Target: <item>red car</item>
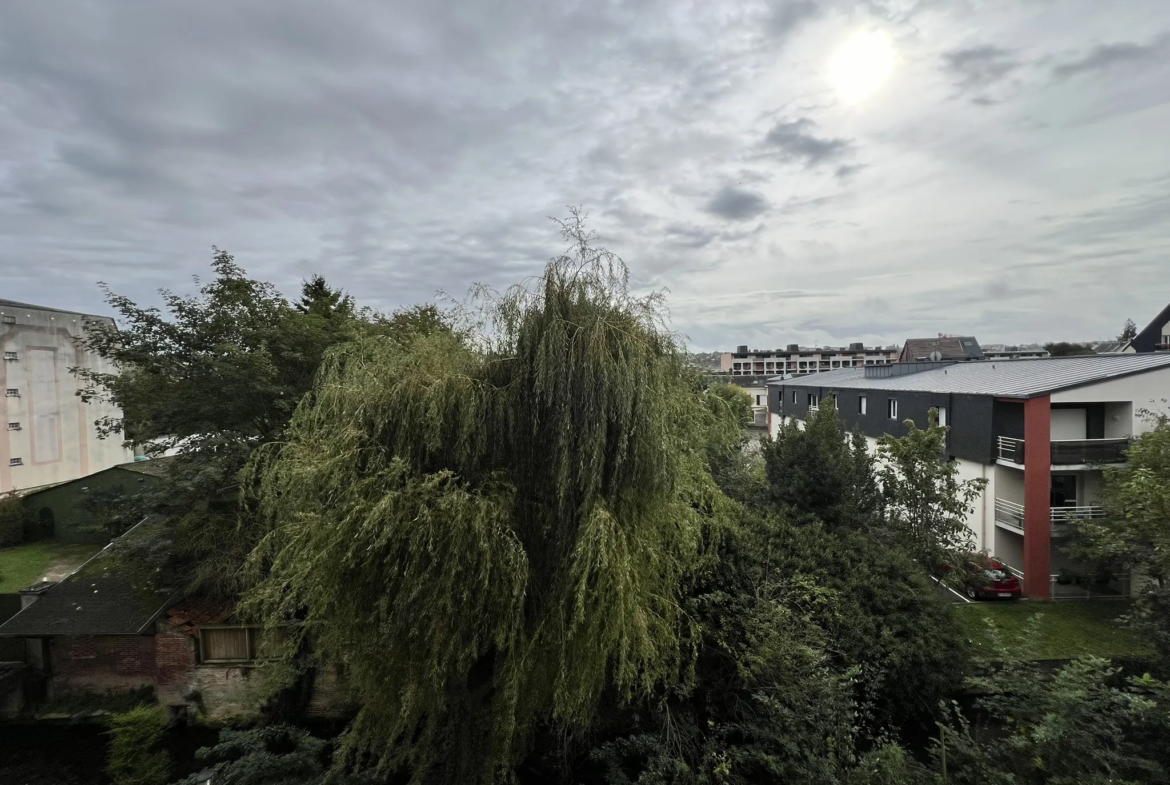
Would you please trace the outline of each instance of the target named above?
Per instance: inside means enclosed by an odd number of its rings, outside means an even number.
[[[946,582],[953,586],[957,584],[970,599],[1019,599],[1022,595],[1022,587],[1019,579],[1001,562],[984,554],[973,554],[964,563],[960,575],[953,575],[954,570],[949,566],[943,567],[941,571],[950,579]]]

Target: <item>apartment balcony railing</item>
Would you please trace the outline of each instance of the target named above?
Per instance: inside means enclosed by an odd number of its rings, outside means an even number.
[[[1056,440],[1050,441],[1050,461],[1052,465],[1114,464],[1126,462],[1125,453],[1129,446],[1129,439],[1125,438],[1112,439]],[[1025,440],[1001,436],[997,440],[997,458],[1023,466],[1025,455]]]
[[[1069,526],[1079,520],[1104,518],[1104,509],[1096,504],[1085,506],[1063,507],[1050,508],[1050,518],[1051,530],[1054,535],[1068,534]],[[1024,529],[1024,520],[1025,510],[1024,505],[999,498],[995,498],[995,520],[1021,531]]]

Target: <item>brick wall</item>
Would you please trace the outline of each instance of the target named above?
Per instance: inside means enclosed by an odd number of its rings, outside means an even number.
[[[205,722],[216,723],[254,719],[258,717],[266,696],[263,671],[253,667],[202,665],[197,662],[197,640],[191,633],[160,619],[152,636],[59,637],[51,640],[49,647],[51,668],[50,697],[76,692],[120,691],[152,686],[161,705],[174,706],[187,705],[198,711]],[[337,673],[329,668],[317,672],[305,714],[314,718],[336,718],[345,713],[345,689]]]
[[[62,637],[52,639],[49,645],[51,679],[50,684],[50,695],[55,697],[68,692],[96,692],[128,690],[153,685],[155,680],[155,642],[153,636]]]

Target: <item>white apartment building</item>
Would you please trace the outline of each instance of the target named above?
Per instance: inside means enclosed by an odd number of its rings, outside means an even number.
[[[106,416],[121,416],[117,408],[105,403],[84,403],[76,394],[78,381],[70,372],[70,367],[87,367],[104,373],[112,370],[105,361],[79,348],[75,341],[94,322],[114,323],[111,318],[71,312],[0,299],[0,345],[4,354],[0,372],[4,394],[0,401],[0,478],[0,493],[67,481],[134,460],[133,452],[122,447],[121,438],[98,439],[95,421]]]
[[[750,349],[745,345],[738,346],[736,351],[723,353],[721,357],[720,370],[733,376],[788,375],[798,376],[846,368],[888,364],[895,361],[899,353],[897,348],[866,347],[860,343],[854,343],[846,347],[802,347],[792,343],[785,349],[766,350]]]
[[[1130,440],[1152,427],[1142,410],[1170,415],[1170,353],[1097,355],[970,362],[922,362],[849,369],[798,378],[769,380],[769,431],[774,436],[782,420],[802,421],[831,396],[847,429],[865,434],[872,448],[882,434],[903,435],[907,418],[925,428],[930,408],[938,409],[941,424],[949,426],[946,458],[957,462],[962,479],[982,478],[988,483],[967,521],[979,547],[1019,570],[1027,597],[1039,599],[1075,595],[1082,590],[1060,584],[1063,571],[1083,568],[1066,551],[1063,542],[1078,520],[1103,516],[1100,502],[1104,467],[1123,465]],[[1120,583],[1110,590],[1125,594],[1129,585]]]

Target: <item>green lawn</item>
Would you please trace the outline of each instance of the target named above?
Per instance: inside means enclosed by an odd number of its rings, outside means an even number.
[[[1016,601],[1012,602],[987,602],[952,606],[974,645],[977,657],[986,661],[1066,659],[1082,656],[1112,657],[1149,654],[1151,649],[1116,619],[1128,610],[1129,603],[1122,601],[1051,602],[1047,603]],[[988,621],[994,622],[995,633],[989,628]]]
[[[38,581],[48,568],[53,567],[55,572],[69,571],[87,560],[101,550],[102,546],[95,545],[61,544],[53,542],[42,542],[0,549],[0,594],[13,593]]]

